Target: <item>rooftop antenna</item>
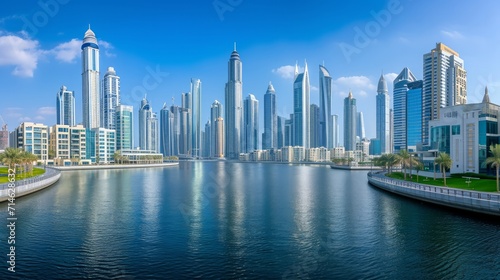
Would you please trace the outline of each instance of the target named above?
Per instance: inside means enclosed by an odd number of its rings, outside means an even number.
[[[234,42],[234,51],[236,51],[236,42]]]
[[[175,97],[170,98],[172,99],[172,106],[174,106],[174,103]]]

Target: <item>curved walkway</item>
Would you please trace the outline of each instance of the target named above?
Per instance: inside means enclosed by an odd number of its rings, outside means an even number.
[[[401,195],[420,200],[432,203],[460,209],[491,215],[500,216],[500,194],[496,193],[492,193],[457,189],[453,188],[432,186],[428,185],[389,178],[385,176],[383,172],[369,172],[367,176],[370,184],[381,189]]]
[[[46,168],[46,172],[39,176],[18,181],[15,181],[15,188],[9,188],[9,183],[0,184],[0,202],[6,201],[10,198],[9,193],[11,195],[15,194],[14,198],[18,198],[25,195],[38,191],[47,187],[57,182],[61,175],[60,171],[55,169],[50,168]]]
[[[146,168],[165,167],[179,165],[179,162],[167,162],[169,163],[147,164],[130,164],[96,165],[89,165],[67,166],[58,166],[50,167],[61,171],[67,171],[86,170],[90,170],[113,169],[125,169],[142,168]]]

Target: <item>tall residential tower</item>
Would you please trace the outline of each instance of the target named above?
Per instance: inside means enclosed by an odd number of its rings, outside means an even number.
[[[241,151],[242,138],[243,114],[242,85],[242,63],[239,55],[236,49],[236,43],[228,64],[228,81],[225,87],[225,134],[226,140],[225,144],[226,148],[226,157],[233,159],[238,159]]]
[[[61,125],[76,126],[75,115],[75,99],[74,92],[69,90],[64,86],[62,86],[57,94],[57,100],[56,104],[57,114],[57,124]]]
[[[379,141],[380,146],[377,150],[382,154],[391,153],[390,142],[390,103],[390,99],[388,93],[388,87],[383,75],[382,74],[379,80],[377,91],[376,102],[376,137]]]
[[[100,117],[100,96],[99,92],[100,88],[99,65],[99,49],[96,37],[94,33],[89,27],[84,36],[83,43],[81,47],[82,53],[82,98],[83,126],[88,129],[99,128],[101,120]]]

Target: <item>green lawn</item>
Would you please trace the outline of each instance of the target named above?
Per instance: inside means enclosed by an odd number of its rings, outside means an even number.
[[[467,179],[459,177],[461,178],[446,178],[447,187],[460,189],[481,191],[488,192],[496,192],[496,180],[486,179],[482,179],[476,180],[472,179],[469,187],[465,180]],[[436,179],[435,181],[433,177],[429,177],[419,176],[419,183],[431,185],[436,186],[444,186],[443,179]],[[402,172],[394,172],[388,176],[392,178],[403,180],[404,176]],[[407,175],[407,181],[417,182],[417,176],[413,173],[413,179],[410,180],[408,173]],[[474,177],[473,175],[469,177]]]
[[[32,177],[30,173],[23,174],[27,176],[23,176],[18,169],[18,173],[16,175],[16,181],[24,179],[33,177],[38,176],[46,172],[45,171],[44,169],[36,168],[36,166],[33,170],[33,175]],[[8,177],[6,176],[2,176],[3,174],[7,174],[8,172],[8,167],[0,167],[0,184],[3,183],[7,183],[8,181]]]

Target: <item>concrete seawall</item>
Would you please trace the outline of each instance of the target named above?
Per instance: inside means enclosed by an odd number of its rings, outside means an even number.
[[[51,168],[53,168],[61,171],[65,171],[88,170],[92,170],[115,169],[119,169],[150,168],[163,167],[174,166],[179,165],[179,162],[167,162],[169,163],[147,164],[130,164],[102,165],[89,165],[67,166],[55,166]]]
[[[45,173],[41,175],[36,177],[15,182],[15,199],[32,193],[43,189],[52,185],[58,181],[61,175],[60,171],[51,168],[47,168]],[[0,202],[6,201],[10,198],[9,193],[8,183],[0,185]],[[9,192],[12,193],[12,191]]]
[[[436,204],[491,215],[500,216],[500,194],[496,193],[492,193],[457,189],[444,187],[439,187],[398,180],[389,178],[380,173],[374,173],[370,172],[368,175],[368,180],[370,184],[381,189],[394,193],[416,199]]]

